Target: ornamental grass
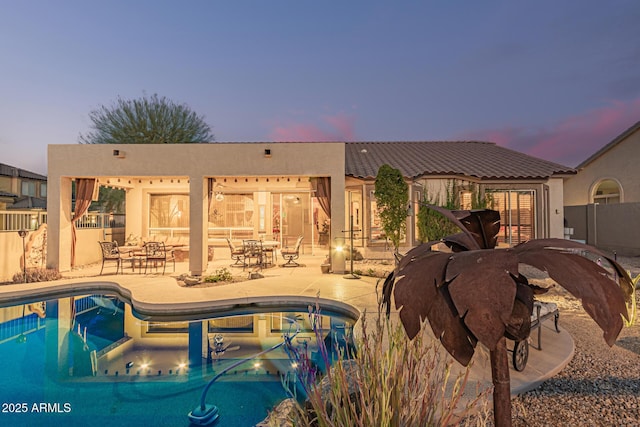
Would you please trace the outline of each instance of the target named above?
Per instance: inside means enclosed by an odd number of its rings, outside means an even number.
[[[326,427],[342,426],[347,427],[413,426],[486,425],[488,413],[487,397],[490,389],[480,391],[479,386],[468,387],[470,366],[454,374],[452,370],[453,360],[442,348],[439,340],[435,340],[424,328],[414,340],[409,340],[399,322],[388,319],[379,309],[372,321],[365,312],[355,333],[347,333],[343,337],[333,331],[328,333],[320,328],[320,310],[317,305],[308,312],[316,335],[318,350],[309,354],[310,348],[288,342],[285,347],[296,369],[298,388],[304,391],[305,399],[298,399],[289,416],[288,424],[293,426]],[[466,388],[474,389],[470,394]]]

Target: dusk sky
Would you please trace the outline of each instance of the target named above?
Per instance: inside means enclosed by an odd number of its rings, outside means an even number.
[[[70,1],[0,0],[0,162],[46,175],[47,144],[74,144],[90,127],[89,112],[103,105],[113,105],[118,97],[129,99],[155,94],[187,106],[206,119],[218,141],[372,141],[483,140],[568,166],[576,166],[640,119],[640,0],[562,0],[320,1],[304,0],[222,1],[206,0],[178,1],[148,0]]]

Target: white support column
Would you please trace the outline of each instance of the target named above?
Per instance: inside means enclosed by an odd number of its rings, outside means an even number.
[[[331,237],[330,241],[331,255],[331,263],[333,272],[339,274],[344,274],[346,271],[345,253],[334,250],[338,244],[345,246],[344,233],[342,232],[345,222],[345,179],[344,174],[336,176],[336,175],[331,176]]]
[[[148,194],[146,200],[144,199],[144,195],[141,187],[137,186],[126,190],[125,200],[126,200],[125,206],[126,220],[125,239],[129,237],[129,235],[144,237],[150,236],[148,232],[149,211]],[[143,226],[143,219],[146,219],[147,223],[146,231]]]
[[[72,182],[71,178],[54,176],[49,178],[48,182],[47,221],[47,267],[63,272],[71,270],[71,210]]]
[[[199,276],[205,272],[207,267],[208,253],[208,208],[207,179],[201,176],[190,176],[190,193],[189,197],[190,203],[190,228],[189,251],[189,269],[191,274]]]

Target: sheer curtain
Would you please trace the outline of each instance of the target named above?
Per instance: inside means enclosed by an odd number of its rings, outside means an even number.
[[[92,178],[78,178],[76,181],[76,200],[74,214],[71,220],[72,226],[71,257],[71,267],[75,267],[76,241],[76,221],[86,213],[92,201],[96,180]]]
[[[318,177],[311,180],[315,194],[317,200],[319,204],[328,218],[331,219],[331,186],[330,177]]]

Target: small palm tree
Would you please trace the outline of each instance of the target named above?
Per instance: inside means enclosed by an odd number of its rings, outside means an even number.
[[[499,213],[493,210],[453,211],[433,206],[426,206],[443,214],[461,229],[460,233],[441,239],[453,252],[432,251],[430,247],[439,242],[430,242],[410,250],[385,280],[383,291],[383,301],[389,316],[392,292],[406,335],[413,340],[427,318],[436,337],[440,339],[447,351],[461,364],[468,365],[478,342],[489,348],[494,388],[494,417],[496,426],[511,426],[510,383],[506,339],[525,340],[529,337],[534,293],[545,291],[533,285],[518,270],[519,263],[527,264],[548,273],[550,277],[576,297],[582,300],[583,307],[604,332],[604,339],[609,345],[613,345],[623,325],[623,317],[629,321],[627,304],[633,297],[634,286],[628,275],[620,265],[595,248],[581,243],[560,239],[541,239],[531,240],[508,249],[495,249],[500,225]],[[608,261],[613,277],[607,269],[585,257],[588,252]]]

